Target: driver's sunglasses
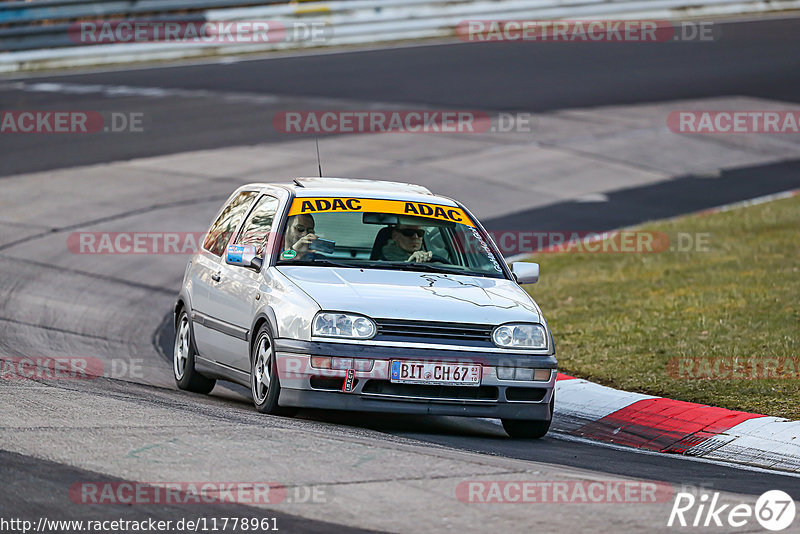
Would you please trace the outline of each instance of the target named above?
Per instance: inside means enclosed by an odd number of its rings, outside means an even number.
[[[412,237],[416,235],[419,238],[423,238],[426,230],[420,229],[397,229],[397,231],[406,237]]]

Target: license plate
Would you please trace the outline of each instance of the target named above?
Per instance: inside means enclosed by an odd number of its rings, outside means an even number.
[[[390,381],[394,383],[402,383],[457,386],[479,386],[481,378],[481,366],[472,364],[460,364],[397,360],[392,360]]]

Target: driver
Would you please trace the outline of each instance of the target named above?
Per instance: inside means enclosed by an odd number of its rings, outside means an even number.
[[[398,224],[392,228],[391,237],[387,243],[381,250],[382,259],[390,261],[425,262],[431,261],[433,253],[429,251],[422,250],[423,240],[425,230],[419,226]]]
[[[309,252],[313,255],[313,251],[309,251],[309,245],[318,238],[314,233],[314,228],[315,224],[312,216],[308,214],[301,214],[290,217],[287,223],[287,228],[285,237],[284,250],[293,249],[297,254],[294,260],[305,259],[310,259]]]

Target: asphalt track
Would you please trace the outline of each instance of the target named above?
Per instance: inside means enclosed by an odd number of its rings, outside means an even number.
[[[535,111],[722,95],[747,95],[796,103],[800,97],[800,57],[796,53],[797,20],[777,20],[757,23],[725,25],[718,42],[651,45],[578,45],[455,44],[200,65],[150,68],[32,78],[23,82],[163,88],[202,92],[191,95],[174,92],[158,98],[133,95],[101,98],[99,92],[0,90],[3,109],[101,109],[143,111],[160,125],[149,135],[78,137],[2,136],[0,174],[8,177],[22,173],[207,148],[286,140],[267,127],[274,111],[305,106],[353,109],[377,103],[491,110]],[[61,264],[47,234],[67,227],[43,219],[37,243],[28,252],[5,242],[0,251],[4,272],[0,346],[7,354],[45,353],[56,349],[144,355],[150,383],[161,386],[169,370],[170,325],[164,320],[183,273],[175,261],[142,268],[142,273],[121,273],[109,259],[86,271]],[[453,449],[590,471],[752,495],[778,488],[800,498],[800,478],[568,440],[556,434],[539,441],[510,441],[494,423],[438,417],[387,417],[335,412],[303,411],[292,425],[324,432],[327,427],[356,437],[372,432]],[[727,171],[717,178],[689,176],[662,184],[632,188],[610,194],[608,204],[564,202],[486,221],[490,227],[507,228],[535,224],[542,228],[614,228],[652,218],[673,215],[800,186],[797,161]],[[0,512],[36,518],[40,507],[66,517],[76,512],[62,496],[74,480],[100,480],[104,475],[62,463],[4,451],[0,456],[0,479],[8,482],[0,492]],[[94,395],[122,396],[147,404],[158,398],[172,410],[189,409],[197,397],[151,386],[102,380],[82,387]],[[162,193],[147,201],[156,215],[205,223],[221,199],[197,193],[187,205],[161,208],[170,193],[165,186]],[[212,398],[196,400],[217,417],[249,418],[254,414],[240,388],[222,386]],[[122,514],[174,517],[175,510],[141,508],[128,512],[112,508],[90,510],[93,518]],[[287,531],[327,531],[332,525],[284,516]],[[25,303],[42,302],[55,292],[64,292],[38,312]],[[54,216],[66,208],[55,198],[47,198]],[[72,303],[81,303],[81,317],[69,317]],[[80,209],[91,210],[91,192],[81,191],[86,197]],[[225,506],[219,513],[248,513]],[[206,505],[197,513],[217,513]],[[60,501],[43,495],[61,495]]]
[[[722,24],[714,28],[715,42],[625,43],[462,43],[300,56],[196,65],[148,68],[65,75],[38,75],[27,83],[62,83],[83,86],[85,93],[0,91],[4,109],[85,109],[101,111],[144,112],[154,126],[151,136],[120,133],[112,136],[51,135],[45,152],[35,136],[0,136],[0,151],[16,155],[0,162],[0,176],[19,173],[201,149],[295,139],[272,129],[272,117],[280,109],[356,109],[388,103],[412,109],[419,107],[495,111],[538,111],[733,95],[742,95],[792,102],[800,102],[800,56],[797,52],[798,19],[789,18],[758,22]],[[101,98],[104,86],[134,88],[160,88],[168,90],[159,98],[118,90],[113,98]],[[85,88],[97,84],[95,92]]]
[[[0,451],[0,474],[4,482],[2,511],[12,513],[15,518],[36,524],[45,512],[51,518],[74,518],[74,503],[64,496],[73,484],[89,480],[100,483],[124,482],[105,475],[44,460],[40,460],[6,451]],[[110,504],[104,512],[102,518],[129,520],[140,520],[144,515],[156,521],[175,521],[177,517],[259,517],[252,508],[239,504],[226,503],[202,504],[144,505],[138,510],[127,504]],[[269,517],[283,529],[292,532],[327,533],[335,529],[355,533],[364,533],[373,531],[351,528],[345,530],[339,525],[296,517],[278,512]]]
[[[510,228],[535,228],[540,231],[556,231],[566,228],[574,229],[591,228],[597,231],[606,231],[625,227],[656,219],[663,219],[790,190],[800,187],[800,161],[785,162],[723,171],[717,177],[686,176],[656,184],[624,189],[607,193],[607,201],[600,203],[566,201],[490,219],[484,223],[488,230],[502,230]]]

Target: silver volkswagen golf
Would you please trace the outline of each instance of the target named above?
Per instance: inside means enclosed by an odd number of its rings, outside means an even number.
[[[499,418],[511,437],[540,438],[548,432],[553,411],[557,363],[552,336],[539,307],[519,285],[538,281],[538,264],[515,261],[509,268],[486,231],[462,204],[418,186],[391,182],[329,178],[300,178],[289,184],[249,184],[236,190],[218,213],[203,242],[202,249],[189,260],[175,308],[174,376],[180,389],[209,394],[218,378],[249,386],[257,410],[267,414],[287,414],[295,407]]]

